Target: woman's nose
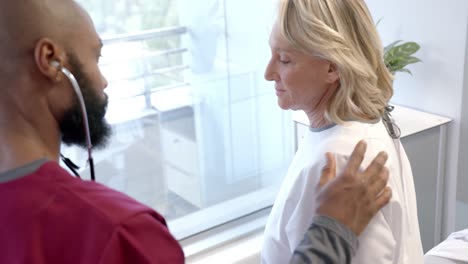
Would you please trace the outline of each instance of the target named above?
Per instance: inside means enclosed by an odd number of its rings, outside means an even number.
[[[270,60],[265,70],[264,77],[267,81],[271,81],[275,80],[275,74],[272,63],[272,60]]]

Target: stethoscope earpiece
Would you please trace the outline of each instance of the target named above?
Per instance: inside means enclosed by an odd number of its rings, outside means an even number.
[[[60,69],[60,63],[58,61],[54,60],[50,62],[50,65],[58,69]]]

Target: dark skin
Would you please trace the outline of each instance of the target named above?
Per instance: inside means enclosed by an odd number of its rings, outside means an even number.
[[[60,72],[61,66],[70,68],[67,52],[72,51],[79,54],[84,66],[82,70],[90,77],[97,94],[104,96],[102,90],[108,85],[98,70],[97,63],[99,57],[101,45],[100,40],[87,13],[72,0],[23,0],[19,1],[0,1],[0,55],[3,59],[0,65],[0,81],[2,85],[0,91],[0,173],[29,163],[38,159],[45,158],[58,161],[61,142],[61,135],[59,124],[65,112],[73,105],[74,92],[65,76]],[[50,64],[55,60],[60,64],[59,68]]]
[[[335,219],[346,226],[357,235],[361,234],[376,213],[386,205],[390,200],[392,195],[390,187],[386,187],[389,178],[388,171],[384,166],[388,157],[385,152],[379,153],[368,167],[363,171],[358,171],[363,160],[366,149],[366,143],[362,141],[357,144],[343,173],[335,178],[336,170],[336,164],[332,154],[327,152],[327,164],[323,169],[319,184],[317,188],[316,202],[317,206],[315,210],[317,215],[324,215]]]

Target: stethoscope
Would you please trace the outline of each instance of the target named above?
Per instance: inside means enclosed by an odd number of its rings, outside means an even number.
[[[50,64],[60,70],[67,78],[70,82],[77,96],[80,106],[83,118],[84,124],[84,130],[86,137],[86,141],[88,156],[88,161],[90,168],[91,180],[95,181],[94,161],[92,155],[92,145],[90,132],[87,112],[83,96],[79,85],[76,79],[72,73],[66,68],[60,65],[59,61],[52,61]],[[62,154],[60,154],[62,160],[67,167],[73,172],[76,177],[80,178],[79,172],[78,174],[79,167],[75,164],[69,159]]]
[[[394,106],[388,105],[387,105],[384,110],[384,113],[382,117],[383,123],[384,124],[386,128],[388,133],[392,139],[399,139],[401,135],[401,131],[399,127],[396,124],[393,118],[390,113],[391,112],[394,110]]]

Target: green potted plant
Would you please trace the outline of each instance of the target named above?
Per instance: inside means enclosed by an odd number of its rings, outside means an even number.
[[[411,71],[405,67],[408,65],[419,62],[422,60],[412,55],[417,52],[420,48],[419,44],[412,42],[403,42],[399,40],[387,45],[384,49],[384,61],[386,65],[389,70],[393,75],[397,72],[404,72],[408,73],[412,75]]]

